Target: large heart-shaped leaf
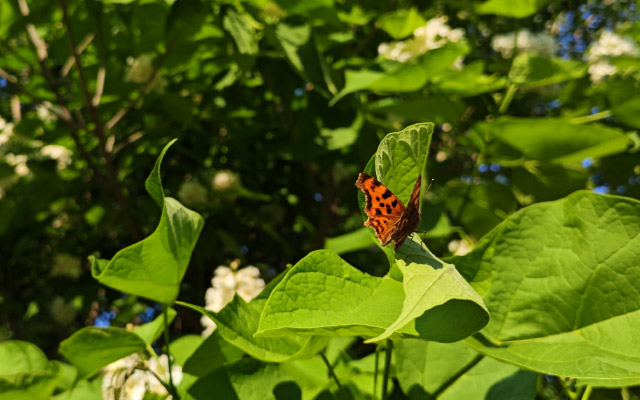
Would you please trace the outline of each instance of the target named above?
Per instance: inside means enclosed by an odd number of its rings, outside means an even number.
[[[401,313],[393,323],[386,328],[384,333],[368,341],[370,342],[379,341],[389,337],[397,331],[409,328],[416,331],[421,338],[440,342],[454,342],[465,338],[485,326],[489,320],[489,314],[479,294],[465,281],[452,264],[447,264],[438,259],[422,245],[418,237],[407,243],[396,252],[396,264],[404,276],[402,283],[405,295]]]
[[[115,289],[138,295],[167,304],[175,300],[179,292],[179,287],[188,265],[194,247],[204,224],[203,218],[197,213],[188,209],[173,198],[164,196],[160,176],[160,167],[163,158],[172,141],[162,151],[146,183],[147,191],[162,208],[161,219],[155,231],[147,238],[120,251],[109,261],[90,257],[92,264],[92,275],[100,282]]]
[[[640,301],[640,202],[629,198],[600,195],[588,192],[577,192],[561,200],[529,206],[511,216],[483,238],[469,254],[451,259],[484,299],[492,317],[486,328],[476,337],[467,339],[467,343],[486,355],[530,369],[546,373],[577,378],[583,383],[601,386],[622,386],[640,382]]]
[[[332,336],[374,336],[383,332],[395,319],[400,311],[403,297],[401,284],[389,278],[377,278],[361,272],[347,263],[334,253],[326,250],[320,250],[308,254],[294,266],[274,289],[265,306],[259,323],[258,336],[278,336],[290,334],[318,334]]]
[[[361,272],[330,251],[322,250],[311,253],[297,263],[272,292],[262,314],[257,336],[280,336],[290,334],[312,334],[332,336],[356,336],[375,337],[369,341],[378,341],[391,336],[410,336],[439,341],[453,341],[462,339],[482,328],[487,323],[488,315],[480,298],[460,276],[451,265],[446,265],[422,249],[417,241],[405,244],[402,257],[397,260],[405,277],[402,283],[388,277],[378,278]]]
[[[86,378],[92,375],[101,368],[115,361],[134,353],[142,351],[146,348],[146,343],[141,337],[134,333],[123,329],[112,327],[105,328],[89,327],[78,330],[68,338],[61,342],[59,352],[78,368],[78,379]]]

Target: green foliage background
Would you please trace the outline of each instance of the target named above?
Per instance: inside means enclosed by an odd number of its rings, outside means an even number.
[[[0,116],[4,119],[0,147],[0,398],[101,398],[101,367],[134,353],[170,352],[185,374],[179,385],[163,382],[174,398],[209,398],[212,391],[227,399],[300,398],[451,398],[637,398],[640,381],[640,202],[639,118],[640,60],[638,53],[608,57],[618,73],[594,82],[585,48],[608,27],[638,45],[640,34],[636,2],[623,1],[600,7],[597,3],[538,1],[438,2],[418,5],[410,2],[274,1],[13,0],[0,3]],[[352,185],[360,171],[374,174],[405,202],[419,173],[423,175],[421,233],[413,236],[399,251],[378,247],[372,230],[362,227],[362,197]],[[201,308],[214,268],[236,259],[258,267],[268,284],[259,296],[248,303],[238,297],[218,313]],[[466,34],[403,62],[382,57],[380,44],[411,39],[414,30],[439,17]],[[526,47],[504,58],[490,44],[496,35],[523,29],[551,32],[558,43],[573,35],[573,47],[549,54]],[[204,340],[200,335],[200,312],[216,322],[217,331]],[[164,312],[144,325],[140,314],[155,306]],[[93,327],[102,314],[114,311],[110,328]],[[612,25],[592,24],[596,15]],[[563,33],[562,24],[574,26],[575,32]]]

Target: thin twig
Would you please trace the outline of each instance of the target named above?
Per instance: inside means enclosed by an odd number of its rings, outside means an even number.
[[[172,389],[172,393],[177,393],[173,380],[172,371],[172,363],[170,350],[169,335],[168,311],[168,306],[165,305],[163,308],[164,320],[164,334],[166,350],[168,362],[168,368],[169,384]]]
[[[382,400],[386,400],[388,397],[388,383],[390,375],[391,363],[392,352],[393,346],[393,342],[389,339],[386,340],[385,359],[385,363],[383,379],[382,394]]]
[[[10,98],[10,105],[12,117],[15,122],[21,121],[22,117],[19,97],[17,94],[13,94]]]
[[[92,99],[92,104],[96,107],[100,104],[101,98],[104,91],[104,86],[106,78],[106,65],[107,51],[104,42],[102,20],[100,10],[95,8],[101,6],[101,2],[95,2],[93,6],[89,4],[88,0],[86,2],[88,8],[90,8],[96,23],[96,40],[100,63],[99,66],[96,79],[96,87],[94,95]]]
[[[337,376],[336,375],[334,370],[331,364],[324,353],[325,352],[320,352],[320,355],[322,359],[326,365],[328,369],[329,373],[331,377],[335,382],[338,387],[339,390],[342,391],[342,386]]]
[[[377,345],[375,351],[374,371],[373,390],[373,400],[376,400],[377,380],[378,376],[379,356],[379,351],[380,347],[381,346]]]
[[[82,53],[91,42],[94,38],[94,34],[90,33],[79,43],[77,49],[78,53]],[[71,67],[75,64],[75,59],[72,54],[72,56],[68,57],[67,61],[63,65],[61,72],[61,76],[66,77],[70,71]]]
[[[481,354],[479,354],[475,357],[455,374],[455,375],[451,377],[441,385],[430,395],[429,399],[435,399],[454,383],[463,375],[480,362],[485,356]]]

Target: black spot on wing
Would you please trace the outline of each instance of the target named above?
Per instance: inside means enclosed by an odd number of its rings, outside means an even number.
[[[392,212],[392,211],[391,207],[387,206],[386,209],[387,214],[391,214]]]
[[[391,204],[393,208],[397,207],[398,202],[397,200],[393,200]]]
[[[376,187],[380,186],[381,184],[379,181],[375,180],[372,182],[372,184],[375,188]]]
[[[382,216],[382,213],[380,209],[376,209],[376,215],[380,216],[381,214]]]
[[[382,198],[385,199],[386,199],[392,196],[392,192],[388,189],[382,194]]]
[[[380,197],[376,197],[376,201],[380,201]]]

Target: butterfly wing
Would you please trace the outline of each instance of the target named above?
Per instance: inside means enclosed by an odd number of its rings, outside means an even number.
[[[403,243],[406,238],[416,230],[419,224],[421,216],[420,203],[421,177],[420,175],[416,182],[410,199],[391,237],[394,243],[394,250],[397,250]]]
[[[401,201],[385,186],[380,182],[371,176],[361,172],[355,185],[364,193],[366,202],[365,207],[365,212],[368,218],[364,225],[370,226],[376,231],[376,235],[382,246],[388,244],[392,237],[397,225],[406,209]]]

